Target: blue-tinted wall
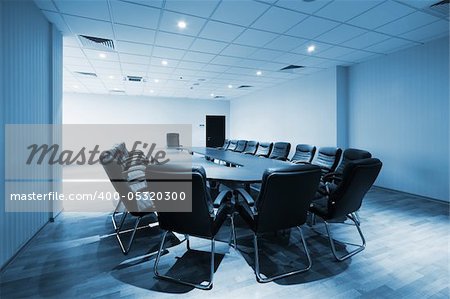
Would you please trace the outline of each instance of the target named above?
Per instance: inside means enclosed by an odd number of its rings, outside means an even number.
[[[404,50],[350,67],[348,80],[349,84],[349,126],[349,146],[367,149],[384,162],[382,173],[376,183],[377,185],[446,201],[449,200],[449,64],[449,37],[427,43],[424,45]]]
[[[0,228],[1,234],[0,257],[0,267],[3,267],[8,260],[46,223],[51,215],[47,212],[37,212],[15,213],[5,212],[4,171],[4,124],[48,124],[61,119],[61,108],[53,103],[61,102],[62,54],[62,43],[60,33],[56,32],[33,2],[28,0],[20,1],[1,1],[1,68],[1,110],[2,122],[1,135],[2,145],[0,151],[0,171],[1,175],[0,194]],[[60,57],[54,61],[53,57]],[[45,201],[43,204],[48,205]]]

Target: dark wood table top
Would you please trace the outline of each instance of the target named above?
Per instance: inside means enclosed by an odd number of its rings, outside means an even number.
[[[200,165],[204,167],[206,172],[207,178],[212,180],[238,182],[252,183],[261,182],[264,171],[269,168],[276,168],[293,164],[288,162],[258,157],[241,153],[217,149],[216,148],[194,147],[189,150],[194,153],[192,157],[192,165]],[[221,164],[215,163],[206,159],[207,157],[235,165],[237,167],[231,167]]]

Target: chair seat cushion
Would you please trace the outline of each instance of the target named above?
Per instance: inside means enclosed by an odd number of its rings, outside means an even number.
[[[310,206],[310,207],[309,211],[317,215],[326,220],[327,219],[329,218],[328,201],[326,197],[323,197],[319,195],[319,198],[314,200],[313,201]]]

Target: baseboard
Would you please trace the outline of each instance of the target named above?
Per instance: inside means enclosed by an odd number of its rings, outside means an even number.
[[[446,201],[439,199],[429,197],[421,195],[411,193],[403,191],[393,189],[375,185],[372,187],[388,191],[406,194],[406,195],[418,198],[419,199],[431,201],[438,203],[444,204],[446,205],[450,205],[450,201]]]

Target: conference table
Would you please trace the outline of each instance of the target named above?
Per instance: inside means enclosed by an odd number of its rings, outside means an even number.
[[[271,168],[277,168],[285,166],[294,165],[289,162],[271,159],[230,151],[215,148],[203,147],[195,147],[187,149],[192,154],[192,165],[201,165],[205,169],[207,179],[222,182],[239,182],[247,184],[254,183],[258,183],[262,181],[262,177],[265,170]]]

